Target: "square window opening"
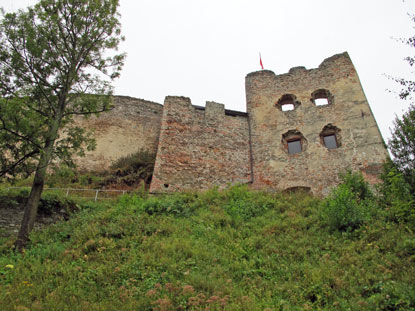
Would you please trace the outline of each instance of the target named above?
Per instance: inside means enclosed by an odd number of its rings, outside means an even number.
[[[299,139],[297,140],[293,140],[288,142],[288,152],[289,154],[293,154],[300,153],[302,150],[301,140]]]
[[[328,135],[323,137],[324,142],[325,146],[329,149],[334,149],[338,148],[337,139],[336,141],[336,137],[333,133],[332,135]]]

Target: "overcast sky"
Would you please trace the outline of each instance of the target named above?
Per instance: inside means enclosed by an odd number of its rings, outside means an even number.
[[[403,59],[409,55],[414,55],[414,51],[393,39],[415,34],[414,24],[410,20],[408,13],[415,13],[415,0],[385,0],[191,0],[120,0],[123,34],[127,37],[119,49],[129,54],[120,79],[115,82],[115,94],[136,97],[162,103],[166,95],[177,95],[190,97],[193,104],[204,106],[206,101],[216,101],[224,104],[227,109],[246,111],[244,84],[245,76],[250,72],[260,70],[259,55],[261,51],[264,67],[278,74],[286,73],[291,67],[304,66],[309,69],[318,67],[325,58],[347,51],[355,65],[370,105],[385,139],[390,136],[390,128],[395,115],[407,110],[409,104],[398,99],[397,94],[399,87],[384,75],[415,77]],[[0,0],[0,6],[10,11],[34,4],[36,0]]]

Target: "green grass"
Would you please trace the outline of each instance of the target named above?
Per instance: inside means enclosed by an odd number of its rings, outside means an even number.
[[[13,241],[5,240],[0,250],[0,303],[3,310],[415,310],[415,238],[413,232],[403,223],[388,222],[381,212],[375,212],[353,231],[332,231],[320,214],[325,205],[321,200],[305,194],[268,194],[249,191],[244,187],[235,187],[222,192],[214,190],[203,193],[184,193],[163,197],[142,198],[131,196],[121,197],[116,204],[96,204],[74,215],[71,220],[53,225],[44,230],[31,234],[31,243],[23,255],[9,251]]]

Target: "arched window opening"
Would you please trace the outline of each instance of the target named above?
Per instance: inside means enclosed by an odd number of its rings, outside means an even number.
[[[310,95],[312,96],[311,101],[317,106],[323,106],[328,105],[333,103],[333,97],[329,91],[325,89],[320,89],[315,91]]]
[[[284,111],[289,111],[294,110],[295,107],[294,104],[288,103],[290,104],[285,104],[281,106],[281,110]]]
[[[326,148],[330,150],[339,148],[341,144],[340,145],[341,140],[340,131],[337,127],[331,124],[329,124],[325,126],[320,134],[320,138],[321,142]]]
[[[292,94],[285,94],[279,99],[276,105],[281,111],[291,111],[298,107],[300,104],[297,100],[296,102],[296,97]]]
[[[285,151],[289,154],[296,154],[300,153],[306,149],[307,142],[301,132],[300,132],[296,130],[291,130],[282,135],[282,143]]]
[[[295,186],[287,188],[282,192],[289,193],[311,193],[311,189],[310,187],[302,186]]]
[[[321,106],[328,105],[329,103],[327,98],[318,98],[314,100],[314,101],[316,105],[317,106]]]

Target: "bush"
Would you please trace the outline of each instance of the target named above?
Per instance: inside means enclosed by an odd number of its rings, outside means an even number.
[[[347,170],[344,174],[340,174],[340,178],[342,182],[355,196],[358,200],[362,200],[373,199],[374,197],[369,185],[365,180],[362,174],[360,173],[350,171],[352,170]]]
[[[43,193],[41,198],[39,202],[38,209],[39,214],[48,215],[59,212],[63,209],[64,213],[70,213],[75,211],[79,209],[79,205],[71,199],[65,198],[61,195],[54,193]],[[26,203],[29,196],[30,189],[12,189],[8,191],[4,191],[4,190],[0,192],[0,207],[15,208],[19,208],[23,209]]]
[[[395,164],[389,161],[385,164],[383,173],[381,176],[383,182],[380,187],[381,199],[381,203],[385,209],[387,218],[392,221],[402,223],[408,223],[413,228],[415,228],[415,197],[411,190],[411,186],[403,174],[397,168]]]
[[[103,178],[92,173],[86,173],[78,177],[79,184],[84,187],[89,187],[87,186],[95,187],[97,186],[99,182],[101,182]]]
[[[368,220],[371,210],[373,210],[373,194],[368,184],[364,179],[361,173],[354,173],[348,170],[346,173],[340,176],[343,182],[338,187],[334,188],[328,198],[323,201],[323,205],[321,215],[324,221],[328,226],[331,231],[340,231],[351,232],[358,228]]]
[[[152,177],[156,157],[155,153],[143,150],[137,151],[137,152],[127,155],[116,160],[111,166],[111,170],[110,175],[105,178],[100,185],[105,185],[116,184],[130,186],[138,186],[143,183],[148,188],[150,184]]]
[[[331,231],[343,231],[350,232],[360,227],[365,221],[367,217],[366,209],[366,205],[358,202],[355,195],[347,185],[343,184],[333,190],[330,196],[323,202],[322,216],[324,221],[328,226]]]
[[[153,166],[155,162],[155,157],[157,156],[153,153],[148,151],[142,150],[140,150],[136,152],[122,157],[118,159],[111,165],[111,169],[115,170],[120,169],[118,170],[132,169],[133,171],[137,171],[140,167],[145,166],[149,166],[147,165]]]
[[[16,208],[23,207],[26,202],[29,195],[29,193],[30,189],[10,189],[8,190],[1,190],[0,193],[0,207],[9,208]]]
[[[77,179],[77,172],[72,168],[63,165],[58,167],[54,169],[53,173],[48,175],[45,182],[48,187],[52,187],[66,185],[75,182]]]
[[[394,222],[401,223],[405,223],[409,225],[413,229],[415,229],[415,201],[402,199],[403,200],[396,200],[392,202],[390,206],[386,211],[387,219]]]

